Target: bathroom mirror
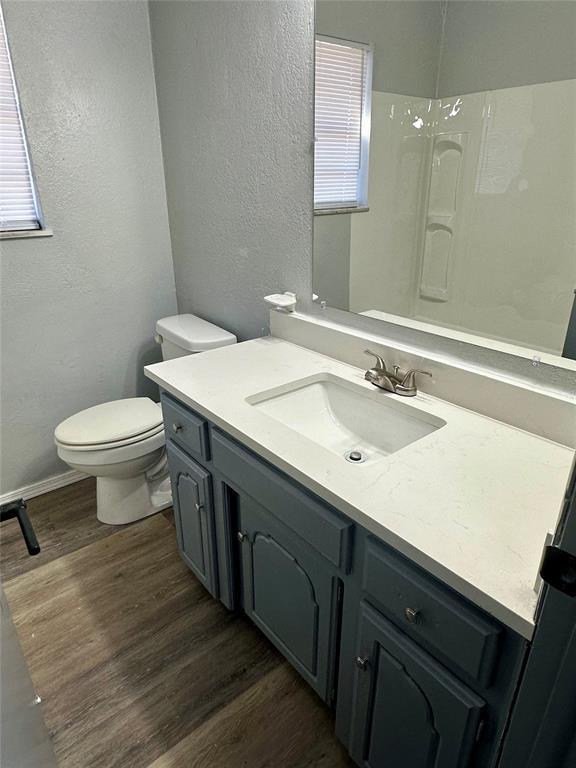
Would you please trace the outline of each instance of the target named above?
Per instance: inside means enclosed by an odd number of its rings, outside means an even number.
[[[480,337],[576,359],[576,78],[576,2],[501,0],[373,0],[316,0],[314,291],[317,300],[335,308],[429,330],[464,333],[476,344]]]

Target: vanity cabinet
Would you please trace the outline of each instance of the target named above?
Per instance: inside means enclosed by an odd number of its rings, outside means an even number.
[[[359,649],[355,662],[357,671],[353,710],[350,751],[357,764],[369,768],[434,768],[438,767],[465,768],[470,765],[471,756],[482,722],[485,702],[387,620],[364,602],[360,609]]]
[[[179,550],[183,559],[200,581],[213,596],[218,596],[214,531],[214,514],[212,496],[212,483],[210,473],[195,461],[173,442],[167,441],[167,452],[170,471],[176,532]]]
[[[360,768],[495,768],[526,652],[527,642],[439,580],[308,491],[197,414],[164,393],[163,401],[178,543],[183,558],[202,583],[230,609],[242,609],[336,713],[336,733]]]

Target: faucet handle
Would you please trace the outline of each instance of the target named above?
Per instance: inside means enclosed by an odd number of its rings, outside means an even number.
[[[376,370],[380,370],[386,372],[387,370],[386,364],[382,357],[375,353],[370,350],[364,350],[364,354],[370,355],[376,358],[376,363],[374,367]]]
[[[424,370],[416,369],[410,369],[405,373],[401,383],[401,386],[407,389],[415,388],[415,374],[421,374],[432,378],[432,373],[428,371]]]

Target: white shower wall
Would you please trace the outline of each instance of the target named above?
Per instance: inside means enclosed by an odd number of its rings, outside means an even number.
[[[419,258],[423,196],[428,177],[429,127],[432,117],[430,111],[434,106],[434,100],[373,91],[369,173],[369,211],[350,215],[350,311],[359,312],[370,309],[379,309],[394,314],[411,316],[414,310],[415,288]]]
[[[576,83],[575,79],[471,94],[432,101],[426,108],[425,101],[373,92],[373,126],[370,168],[370,213],[352,215],[350,259],[350,307],[352,311],[381,310],[557,353],[561,351],[576,283]],[[446,290],[428,291],[421,279],[426,232],[431,222],[427,202],[434,136],[441,134],[460,137],[462,149],[456,212],[444,220],[452,236],[441,239],[449,250],[428,249],[426,273],[435,274],[430,259],[446,258],[447,271]]]

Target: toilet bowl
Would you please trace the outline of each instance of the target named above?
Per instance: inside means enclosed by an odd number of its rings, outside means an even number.
[[[172,497],[167,463],[161,406],[147,397],[122,399],[97,405],[75,414],[57,426],[54,437],[59,457],[73,469],[97,477],[97,517],[101,522],[116,525],[134,522],[171,505]],[[193,315],[178,315],[159,320],[156,327],[156,339],[162,346],[163,358],[168,359],[197,353],[235,343],[237,337]]]
[[[165,453],[165,443],[161,407],[148,398],[132,398],[97,405],[73,416],[61,423],[55,431],[55,441],[59,457],[74,469],[97,478],[97,516],[101,522],[109,524],[126,524],[150,515],[170,505],[171,497]]]

